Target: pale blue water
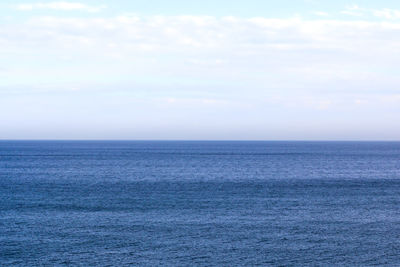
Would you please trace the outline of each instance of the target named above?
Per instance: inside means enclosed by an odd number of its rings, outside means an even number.
[[[377,265],[400,266],[400,143],[390,142],[85,142],[58,142],[0,141],[0,266],[52,266],[56,265],[85,266],[124,266],[128,265],[161,266],[256,266],[366,266]]]

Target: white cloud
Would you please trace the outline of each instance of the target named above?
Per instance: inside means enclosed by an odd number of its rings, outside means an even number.
[[[313,14],[317,16],[324,17],[330,16],[329,15],[329,13],[321,11],[314,11]]]
[[[238,18],[220,18],[196,16],[176,16],[172,17],[162,16],[153,17],[121,16],[110,18],[65,18],[48,16],[33,18],[23,24],[10,24],[3,26],[0,30],[0,41],[3,49],[15,49],[29,50],[46,47],[46,51],[53,49],[65,49],[66,53],[79,50],[85,52],[88,47],[98,49],[91,51],[114,51],[127,54],[145,51],[161,53],[174,52],[187,55],[186,59],[198,65],[209,65],[208,62],[221,63],[225,62],[227,57],[234,59],[292,51],[300,53],[291,55],[296,58],[301,55],[318,52],[321,57],[330,56],[334,53],[343,56],[349,52],[355,52],[352,56],[365,53],[368,59],[374,51],[381,53],[381,60],[391,52],[396,51],[400,44],[400,37],[398,33],[400,27],[400,23],[388,22],[348,21],[326,20],[281,19],[257,18],[246,19]],[[203,55],[213,55],[222,55],[210,61],[206,58],[198,60]],[[108,55],[103,53],[104,58]]]
[[[343,10],[339,13],[343,14],[356,17],[370,17],[368,18],[377,17],[383,19],[389,20],[393,20],[400,19],[400,10],[394,9],[385,8],[381,9],[377,9],[363,8],[356,5],[352,5],[354,6],[348,6]]]
[[[373,15],[377,17],[383,18],[391,20],[396,19],[400,19],[400,10],[391,9],[385,8],[386,9],[376,10],[372,10]]]
[[[27,11],[37,9],[42,9],[61,10],[66,11],[81,10],[89,12],[98,12],[107,7],[103,5],[95,7],[94,6],[90,6],[82,3],[74,2],[48,2],[50,3],[45,3],[19,4],[15,6],[19,10],[23,10]]]
[[[0,29],[0,49],[5,52],[2,62],[19,62],[7,76],[9,83],[21,83],[20,76],[27,83],[37,83],[75,81],[78,85],[83,81],[100,83],[112,80],[137,80],[144,84],[147,92],[160,98],[170,97],[180,104],[179,99],[198,99],[198,103],[215,103],[209,99],[227,100],[235,99],[244,103],[255,103],[260,100],[279,98],[280,103],[302,103],[301,107],[326,110],[355,105],[355,99],[372,99],[377,95],[391,95],[397,90],[400,79],[398,73],[398,64],[400,57],[397,52],[400,48],[400,23],[386,22],[288,19],[253,18],[249,19],[235,17],[169,16],[146,17],[134,16],[120,16],[111,18],[81,18],[39,17],[33,18],[23,24],[8,24]],[[170,95],[164,96],[163,90],[168,91]]]
[[[341,13],[347,15],[351,16],[360,17],[364,16],[365,14],[366,9],[362,8],[357,5],[351,5],[353,6],[348,6],[344,9],[346,10],[341,11]]]

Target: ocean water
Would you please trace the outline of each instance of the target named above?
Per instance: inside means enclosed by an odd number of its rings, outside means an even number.
[[[392,142],[193,142],[13,141],[0,141],[0,266],[126,266],[131,265],[154,266],[370,266],[376,265],[400,266],[400,143]]]

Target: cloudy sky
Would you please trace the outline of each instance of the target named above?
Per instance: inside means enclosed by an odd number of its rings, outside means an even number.
[[[244,140],[400,140],[400,1],[290,0],[271,1],[263,0],[205,0],[199,1],[177,0],[85,0],[69,1],[1,0],[0,5],[0,139],[235,139]]]

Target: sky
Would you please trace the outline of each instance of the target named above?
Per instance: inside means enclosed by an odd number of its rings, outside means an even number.
[[[294,0],[269,1],[265,0],[207,0],[199,1],[177,0],[111,0],[48,1],[44,0],[1,0],[0,5],[0,139],[79,139],[158,140],[400,140],[400,31],[400,1]]]

